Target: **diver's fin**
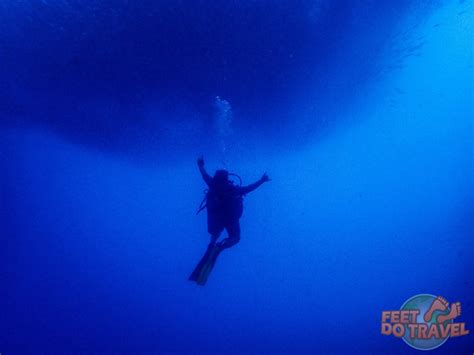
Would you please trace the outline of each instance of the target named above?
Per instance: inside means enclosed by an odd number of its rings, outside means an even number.
[[[215,243],[210,243],[204,255],[199,262],[192,273],[189,277],[190,282],[191,281],[197,281],[202,270],[205,265],[208,261],[209,257],[211,253],[216,247]]]
[[[206,263],[203,265],[199,274],[196,281],[198,285],[205,285],[206,282],[208,277],[212,270],[219,255],[222,250],[219,246],[214,246],[210,252]]]

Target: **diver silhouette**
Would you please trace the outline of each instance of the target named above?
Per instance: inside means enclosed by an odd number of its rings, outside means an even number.
[[[227,170],[217,170],[212,178],[206,171],[203,156],[197,160],[198,167],[203,179],[208,187],[205,199],[201,205],[198,213],[205,208],[207,209],[207,219],[208,231],[211,235],[211,239],[205,254],[194,270],[189,279],[196,282],[201,285],[204,285],[210,272],[212,269],[218,256],[222,250],[232,247],[240,241],[240,221],[243,211],[243,196],[253,191],[266,182],[271,180],[265,172],[258,181],[246,186],[241,186],[235,185],[233,181],[229,179],[229,174]],[[217,241],[224,230],[225,229],[229,235],[220,242]]]

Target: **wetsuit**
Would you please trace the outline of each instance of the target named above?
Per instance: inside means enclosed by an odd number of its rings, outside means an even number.
[[[204,166],[199,166],[200,171],[203,178],[209,188],[207,199],[207,213],[208,231],[211,235],[211,243],[215,243],[225,228],[229,236],[218,244],[223,249],[231,247],[240,241],[240,218],[242,214],[242,196],[258,188],[258,187],[265,182],[261,179],[254,183],[247,186],[235,186],[232,182],[227,180],[223,183],[218,184],[206,171]]]

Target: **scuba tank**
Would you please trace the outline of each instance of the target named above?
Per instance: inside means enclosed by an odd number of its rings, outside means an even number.
[[[225,211],[233,216],[240,218],[243,212],[243,199],[242,195],[238,195],[232,187],[236,185],[233,180],[229,180],[228,188],[221,191],[215,191],[218,189],[211,187],[203,191],[205,195],[198,208],[196,215],[198,215],[203,209],[207,208],[214,212]],[[238,187],[242,187],[242,180],[240,176],[233,173],[229,173],[228,176],[233,176],[237,178],[239,183]]]

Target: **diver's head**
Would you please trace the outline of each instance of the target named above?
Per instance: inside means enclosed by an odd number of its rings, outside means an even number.
[[[216,184],[221,185],[228,183],[229,180],[228,179],[229,174],[227,170],[216,170],[215,174],[213,179]]]

